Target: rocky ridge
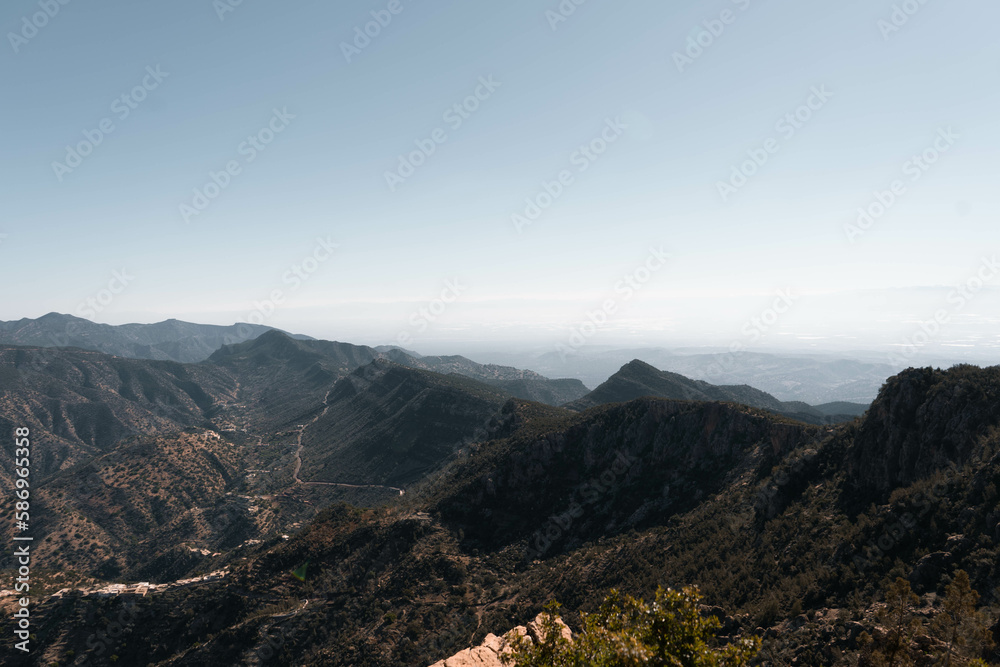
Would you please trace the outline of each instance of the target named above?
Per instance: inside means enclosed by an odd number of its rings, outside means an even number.
[[[480,646],[465,649],[446,659],[435,663],[429,667],[504,667],[502,657],[512,651],[512,644],[515,637],[527,637],[530,642],[543,642],[543,614],[539,614],[534,620],[526,626],[517,626],[500,637],[491,633],[487,635]],[[560,619],[556,617],[556,622],[563,638],[572,641],[572,633],[568,626]]]

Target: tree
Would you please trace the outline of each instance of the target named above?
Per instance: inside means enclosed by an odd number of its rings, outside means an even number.
[[[505,664],[523,667],[743,667],[760,651],[760,640],[756,637],[741,640],[724,648],[715,648],[709,643],[721,622],[714,616],[701,616],[698,606],[701,597],[697,587],[686,587],[681,591],[657,589],[655,600],[650,603],[612,591],[597,613],[584,615],[584,630],[571,642],[560,635],[555,613],[558,604],[547,605],[542,621],[542,642],[534,644],[526,638],[518,637],[512,643],[513,652],[503,657]]]
[[[985,614],[975,609],[980,595],[972,588],[967,572],[957,569],[951,582],[946,588],[944,603],[944,611],[936,616],[932,623],[932,629],[945,646],[937,656],[943,666],[977,664],[977,655],[981,652],[983,647],[992,645],[992,639],[988,631],[988,622]]]
[[[919,599],[912,591],[909,581],[898,576],[895,582],[888,585],[885,592],[886,606],[877,613],[877,619],[887,628],[887,633],[880,649],[873,652],[870,663],[874,667],[907,667],[913,664],[909,650],[910,642],[922,623],[913,616],[912,607],[918,603]]]

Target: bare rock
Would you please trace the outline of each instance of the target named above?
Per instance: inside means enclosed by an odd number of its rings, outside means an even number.
[[[961,555],[963,554],[974,545],[973,541],[963,535],[959,534],[948,537],[946,541],[945,547],[945,551]]]
[[[939,578],[944,568],[952,559],[952,554],[949,552],[934,552],[923,556],[917,563],[913,570],[908,577],[911,583],[919,587],[925,587],[934,584]]]
[[[524,637],[531,641],[541,641],[543,615],[539,614],[528,626],[517,626],[500,637],[493,634],[488,634],[480,646],[462,650],[449,658],[436,662],[429,667],[503,667],[501,657],[506,654],[512,652],[512,645],[515,637]],[[561,636],[568,640],[572,641],[572,634],[569,628],[562,620],[557,618],[556,620]]]
[[[544,614],[540,614],[529,624],[527,628],[532,640],[541,643],[545,640],[542,634],[542,625]],[[572,641],[572,633],[568,626],[557,616],[556,621],[561,636],[568,641]]]

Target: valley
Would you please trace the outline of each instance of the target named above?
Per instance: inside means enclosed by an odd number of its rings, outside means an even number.
[[[632,359],[592,392],[571,392],[570,400],[550,406],[510,392],[554,382],[536,373],[479,365],[460,357],[430,358],[271,333],[223,348],[198,364],[136,360],[71,349],[0,347],[5,429],[23,419],[33,430],[39,474],[32,481],[37,643],[48,663],[73,664],[77,654],[94,664],[196,664],[267,664],[406,665],[425,667],[534,619],[549,599],[558,599],[571,629],[612,589],[643,596],[657,585],[697,585],[722,620],[722,641],[761,636],[767,664],[853,665],[864,648],[860,633],[876,633],[879,592],[887,576],[906,576],[933,617],[952,570],[967,570],[986,610],[1000,606],[995,586],[1000,548],[1000,379],[997,368],[911,369],[888,379],[872,406],[842,402],[823,407],[784,401],[748,385],[711,385]],[[105,653],[93,650],[93,623],[63,620],[128,613],[124,631]],[[14,511],[7,493],[0,512]]]

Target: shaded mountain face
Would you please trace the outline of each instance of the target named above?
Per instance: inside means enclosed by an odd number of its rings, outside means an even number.
[[[278,331],[271,331],[254,340],[236,345],[224,346],[209,358],[208,363],[229,369],[241,382],[242,398],[257,416],[256,420],[270,428],[287,427],[304,415],[321,406],[328,391],[336,381],[377,359],[387,359],[402,366],[444,374],[454,374],[474,379],[492,385],[507,395],[558,405],[587,394],[587,389],[577,380],[551,380],[533,372],[508,367],[479,364],[460,356],[434,357],[415,357],[397,348],[375,348],[337,342],[314,340],[295,340]]]
[[[173,319],[153,324],[129,324],[117,326],[96,323],[82,318],[55,313],[51,313],[39,318],[0,322],[0,344],[48,347],[77,347],[113,355],[139,359],[166,360],[188,363],[203,361],[223,345],[237,343],[252,339],[274,329],[262,325],[240,324],[228,326],[205,325],[184,322]]]
[[[32,462],[32,475],[47,475],[62,467],[108,451],[120,440],[131,435],[177,430],[190,426],[206,425],[219,406],[234,399],[236,386],[231,377],[218,369],[174,363],[124,359],[86,351],[2,346],[0,352],[0,437],[9,439],[16,427],[29,427],[36,436],[38,448]],[[9,481],[10,466],[2,466],[0,480]],[[9,462],[12,451],[3,449],[0,458]]]
[[[297,433],[297,426],[314,418],[323,408],[326,397],[337,381],[383,355],[372,348],[328,341],[297,340],[277,331],[270,331],[253,340],[220,348],[207,362],[191,365],[116,357],[80,349],[0,347],[0,398],[6,408],[0,418],[0,429],[7,431],[24,425],[45,437],[34,472],[45,475],[105,452],[128,435],[168,433],[191,426],[219,429],[248,440],[270,439],[278,432]],[[484,367],[459,357],[442,361],[446,369],[464,368],[466,372],[486,376],[498,386],[487,392],[497,400],[511,395],[504,385],[513,383],[519,393],[559,400],[562,383],[514,369]],[[455,386],[477,384],[457,375],[450,382]],[[9,471],[0,471],[3,480]]]
[[[598,405],[623,402],[646,396],[652,396],[681,400],[734,402],[767,410],[813,424],[834,423],[854,419],[852,414],[832,414],[800,402],[782,402],[767,393],[746,385],[718,386],[665,371],[661,371],[639,360],[633,360],[624,366],[608,380],[586,396],[566,405],[571,409],[582,410]],[[855,413],[863,407],[847,404],[843,406]]]
[[[453,373],[469,377],[494,386],[514,397],[557,406],[582,398],[589,391],[583,383],[575,379],[550,379],[532,371],[491,364],[480,364],[461,356],[416,356],[398,349],[389,349],[385,357],[396,363],[413,368],[428,370],[443,374]]]
[[[249,416],[249,423],[255,430],[270,431],[293,427],[313,411],[320,409],[327,393],[337,381],[362,366],[380,357],[380,353],[369,347],[329,341],[296,340],[278,331],[270,331],[251,341],[223,347],[211,355],[205,364],[225,369],[240,383],[239,402]]]
[[[858,503],[884,498],[891,489],[927,477],[950,462],[963,466],[1000,431],[1000,367],[982,368],[971,366],[958,366],[950,370],[909,369],[889,379],[861,423],[846,463],[849,484]]]
[[[597,386],[632,359],[640,359],[658,368],[715,384],[734,385],[748,384],[786,401],[801,401],[812,404],[840,401],[868,404],[877,394],[884,380],[899,369],[881,361],[843,358],[835,354],[776,354],[749,352],[708,354],[658,348],[635,348],[615,350],[583,349],[573,355],[562,355],[552,351],[541,354],[508,354],[502,356],[502,362],[521,367],[530,367],[550,377],[576,377],[589,386]]]
[[[408,368],[380,359],[357,370],[336,384],[327,398],[323,412],[303,433],[302,468],[300,475],[304,481],[400,486],[411,483],[439,467],[461,446],[482,437],[495,423],[495,417],[509,396],[491,386],[457,375],[445,375]]]
[[[738,474],[770,465],[819,434],[817,429],[741,405],[642,398],[626,403],[611,404],[551,423],[540,434],[530,427],[508,439],[503,447],[490,447],[481,460],[456,467],[444,488],[448,497],[433,505],[445,522],[461,528],[471,548],[496,549],[527,543],[524,554],[529,561],[627,530],[661,524],[725,489]]]

